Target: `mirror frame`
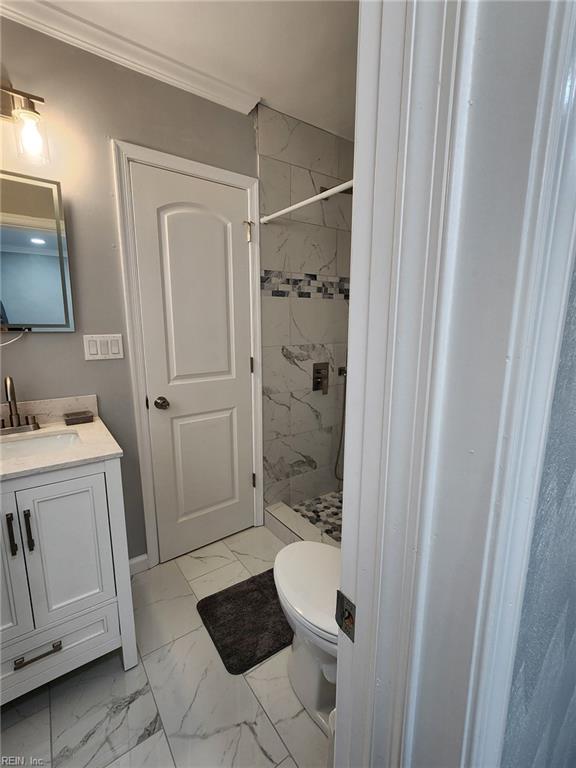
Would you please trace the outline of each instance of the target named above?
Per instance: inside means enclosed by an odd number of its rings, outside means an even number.
[[[0,170],[0,179],[14,180],[27,183],[31,185],[48,188],[52,191],[54,206],[59,259],[65,322],[61,324],[27,324],[23,326],[12,324],[5,326],[9,331],[24,330],[30,330],[34,332],[75,332],[69,257],[60,182],[4,170]]]

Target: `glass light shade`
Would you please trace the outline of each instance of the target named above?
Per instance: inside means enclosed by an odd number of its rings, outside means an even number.
[[[37,164],[43,164],[47,162],[49,158],[47,141],[45,131],[39,114],[34,110],[22,108],[15,108],[12,113],[16,135],[16,140],[19,154],[30,162]]]

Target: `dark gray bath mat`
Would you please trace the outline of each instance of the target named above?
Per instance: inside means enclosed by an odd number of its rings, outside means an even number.
[[[208,596],[198,602],[197,609],[229,673],[236,675],[242,673],[289,645],[292,640],[293,633],[284,616],[277,594],[272,569],[271,569],[219,592]]]

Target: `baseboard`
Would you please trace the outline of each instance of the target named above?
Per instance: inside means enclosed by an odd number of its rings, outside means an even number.
[[[148,555],[146,553],[130,559],[129,563],[130,573],[132,575],[136,574],[149,569]]]

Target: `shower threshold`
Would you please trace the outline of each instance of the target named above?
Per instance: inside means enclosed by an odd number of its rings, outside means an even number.
[[[291,507],[281,501],[267,507],[265,511],[265,525],[279,538],[286,543],[291,543],[299,540],[323,542],[340,547],[342,516],[342,492],[331,492],[315,498],[304,501]]]

